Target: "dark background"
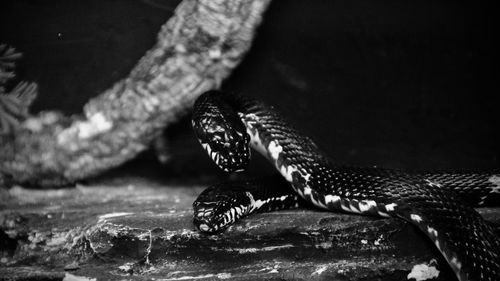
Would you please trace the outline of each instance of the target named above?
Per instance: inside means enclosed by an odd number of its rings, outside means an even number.
[[[500,166],[499,103],[494,99],[498,91],[497,64],[492,61],[498,49],[492,46],[499,32],[494,29],[493,6],[486,2],[373,0],[317,1],[290,0],[272,2],[252,49],[244,62],[224,84],[224,89],[257,97],[277,107],[298,127],[308,134],[336,161],[353,165],[372,165],[413,170],[446,169],[498,170]],[[68,114],[80,113],[84,103],[127,75],[137,61],[154,43],[159,28],[172,14],[178,1],[143,0],[40,1],[32,0],[3,1],[0,7],[0,41],[14,46],[25,55],[19,66],[19,77],[39,83],[40,93],[32,111],[59,109]],[[173,158],[166,168],[158,164],[152,152],[148,152],[124,168],[127,172],[147,172],[167,178],[198,178],[212,174],[221,175],[204,154],[191,133],[189,122],[185,120],[167,131]],[[270,166],[258,158],[249,171],[251,175],[271,172]]]

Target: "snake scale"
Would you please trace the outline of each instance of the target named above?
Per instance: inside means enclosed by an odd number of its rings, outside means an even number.
[[[214,185],[203,191],[194,203],[194,224],[201,232],[214,233],[220,232],[239,219],[254,212],[289,208],[308,202],[322,209],[382,217],[395,217],[411,223],[430,239],[444,257],[459,280],[500,280],[500,240],[490,225],[474,210],[473,206],[494,204],[500,194],[500,175],[481,173],[409,173],[401,171],[377,168],[359,168],[339,165],[323,154],[310,138],[303,135],[287,123],[277,111],[259,101],[218,91],[210,91],[201,95],[194,104],[192,122],[195,133],[203,147],[218,167],[227,172],[244,170],[249,163],[251,147],[265,156],[282,175],[253,181],[241,181]]]

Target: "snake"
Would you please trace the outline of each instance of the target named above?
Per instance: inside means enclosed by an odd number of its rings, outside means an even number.
[[[412,224],[434,244],[460,281],[471,280],[500,280],[500,239],[492,227],[473,207],[494,205],[500,198],[500,174],[476,172],[453,173],[443,172],[412,172],[374,167],[354,167],[337,163],[323,153],[311,138],[302,134],[285,119],[275,108],[255,99],[217,90],[211,90],[200,95],[194,103],[191,121],[195,135],[203,148],[219,168],[228,173],[243,171],[249,165],[252,149],[262,154],[280,172],[275,175],[259,179],[217,183],[205,189],[193,203],[194,214],[193,223],[199,231],[209,234],[220,233],[242,218],[256,212],[263,212],[309,205],[325,210],[380,217],[394,217]]]

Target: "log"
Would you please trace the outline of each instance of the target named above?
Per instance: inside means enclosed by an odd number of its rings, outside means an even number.
[[[20,184],[53,187],[67,184],[96,175],[130,160],[150,146],[151,142],[160,135],[164,128],[186,114],[196,97],[203,92],[220,86],[222,82],[240,62],[250,47],[255,31],[270,0],[222,0],[218,1],[200,0],[185,0],[177,8],[174,14],[160,30],[156,45],[141,59],[128,76],[97,97],[90,100],[84,107],[84,115],[68,117],[56,112],[43,112],[37,116],[28,119],[12,134],[0,136],[0,185]]]
[[[223,279],[252,280],[264,279],[281,280],[407,280],[407,276],[435,278],[431,280],[453,280],[454,275],[431,241],[411,225],[397,219],[384,219],[303,209],[257,214],[244,219],[220,235],[204,235],[193,228],[191,204],[204,186],[165,185],[149,180],[126,178],[69,189],[54,189],[44,190],[28,189],[17,186],[10,189],[0,189],[0,279],[9,280],[60,280],[66,276],[68,280],[78,277],[82,280],[150,280],[154,278],[164,280],[214,280]],[[482,208],[478,211],[489,221],[500,225],[500,208]]]

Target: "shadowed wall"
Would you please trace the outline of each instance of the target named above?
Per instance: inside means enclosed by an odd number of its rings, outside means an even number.
[[[491,8],[486,3],[466,4],[444,1],[413,1],[402,3],[398,1],[276,1],[271,5],[251,53],[223,87],[227,90],[254,96],[274,105],[300,128],[315,139],[320,146],[337,161],[355,165],[372,165],[408,169],[499,169],[500,162],[497,103],[494,102],[493,39]],[[177,2],[153,1],[22,1],[5,3],[0,13],[0,41],[13,45],[26,55],[20,66],[20,77],[40,83],[40,94],[33,111],[58,108],[69,114],[78,113],[85,102],[125,76],[135,63],[153,43],[159,27],[171,14]],[[184,121],[168,131],[173,158],[168,168],[159,166],[150,153],[138,160],[147,171],[170,176],[199,176],[215,174],[221,175],[207,159],[191,133],[188,122]],[[263,165],[252,165],[251,174],[271,173],[268,165],[257,159]]]

